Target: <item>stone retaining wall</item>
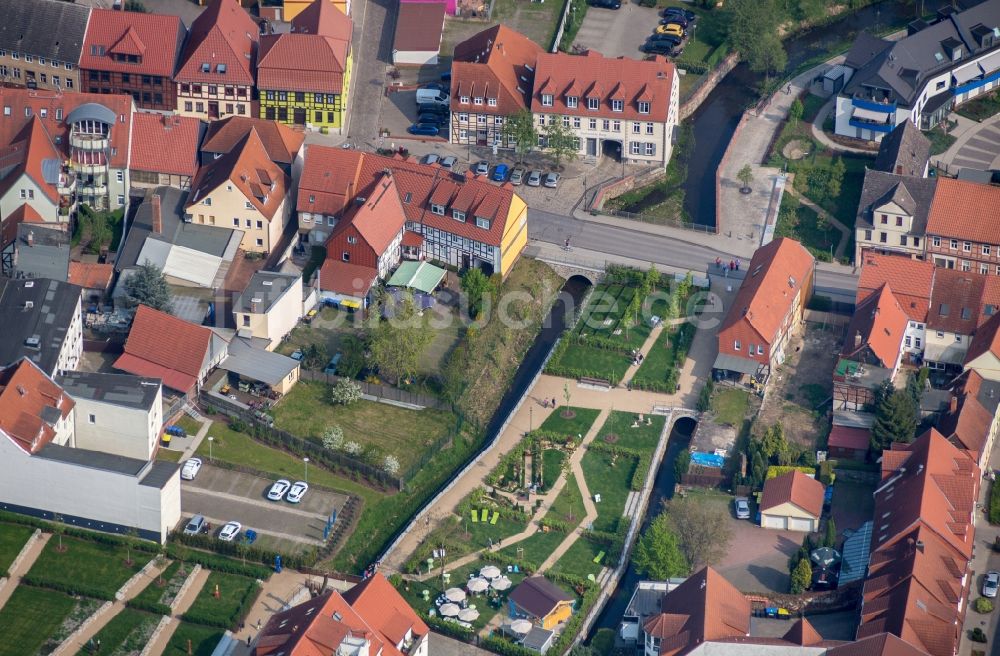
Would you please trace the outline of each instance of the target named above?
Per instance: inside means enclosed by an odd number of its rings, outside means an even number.
[[[192,585],[197,575],[201,570],[201,564],[196,564],[191,571],[174,598],[171,604],[171,611],[174,613],[179,602],[186,594]]]
[[[100,607],[71,633],[57,648],[53,653],[53,656],[59,656],[76,653],[76,651],[73,647],[78,641],[80,636],[87,630],[89,626],[99,619],[105,614],[111,610],[113,602],[107,601]]]
[[[152,651],[158,640],[159,636],[163,631],[169,625],[173,618],[165,615],[161,619],[159,623],[151,635],[147,644],[139,655],[142,656],[151,656]]]
[[[710,71],[706,73],[704,79],[692,94],[679,108],[679,120],[685,120],[698,109],[700,105],[728,73],[732,71],[739,62],[739,53],[733,52],[728,55]]]

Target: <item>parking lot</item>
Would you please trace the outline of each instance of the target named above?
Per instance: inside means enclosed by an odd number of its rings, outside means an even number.
[[[618,11],[590,6],[573,45],[598,51],[608,57],[626,56],[632,58],[642,58],[646,56],[638,50],[659,23],[660,18],[657,8],[640,7],[634,0],[623,0],[622,6]]]
[[[416,90],[404,90],[402,91],[390,91],[386,100],[383,104],[380,125],[380,135],[388,129],[389,135],[386,140],[396,137],[410,140],[417,139],[431,141],[448,140],[448,128],[446,122],[438,137],[416,136],[408,134],[407,128],[417,120]],[[383,141],[383,147],[390,147],[389,143]]]
[[[349,497],[343,495],[311,488],[299,504],[291,504],[285,501],[274,502],[266,500],[266,492],[274,481],[253,475],[215,467],[205,463],[193,481],[182,481],[181,502],[184,523],[194,514],[203,514],[212,525],[214,534],[227,521],[239,521],[245,529],[252,529],[263,535],[310,545],[322,545],[325,522],[333,510],[340,512]]]

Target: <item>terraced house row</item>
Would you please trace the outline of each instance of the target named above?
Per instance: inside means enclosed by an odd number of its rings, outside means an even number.
[[[320,129],[341,129],[344,124],[351,69],[352,21],[333,2],[313,0],[292,19],[291,34],[263,34],[255,19],[235,0],[212,0],[188,30],[177,16],[99,9],[56,0],[0,0],[5,25],[0,30],[0,80],[6,85],[47,91],[130,95],[138,108],[163,111],[209,120],[237,116],[253,116]]]

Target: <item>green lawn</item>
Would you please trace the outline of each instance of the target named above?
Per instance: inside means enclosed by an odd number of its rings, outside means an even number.
[[[248,595],[254,595],[258,589],[256,582],[251,578],[216,571],[212,571],[194,602],[183,616],[184,620],[192,623],[227,622],[235,615]],[[215,597],[214,592],[217,585],[219,589],[219,598]]]
[[[581,521],[586,514],[582,494],[574,476],[571,472],[567,477],[566,483],[553,503],[547,515],[553,518],[570,523],[575,525]]]
[[[930,155],[938,155],[943,153],[949,149],[956,141],[957,137],[944,131],[943,126],[940,125],[931,130],[924,131],[923,133],[931,142]]]
[[[563,367],[568,367],[577,371],[584,372],[583,375],[609,380],[613,385],[617,385],[630,364],[630,359],[627,354],[617,351],[592,347],[579,343],[570,345],[556,364]],[[562,339],[576,339],[574,334],[566,334]]]
[[[200,430],[201,424],[185,413],[175,424],[184,429],[187,434],[194,435]]]
[[[318,439],[328,427],[335,424],[343,429],[345,442],[354,441],[364,447],[370,445],[377,447],[383,456],[391,454],[398,459],[403,473],[424,455],[424,449],[437,444],[438,440],[456,429],[456,417],[451,412],[429,409],[417,411],[386,404],[361,400],[349,405],[334,405],[329,399],[331,388],[325,384],[302,381],[274,407],[275,426],[299,437]]]
[[[171,638],[162,656],[210,656],[225,633],[222,629],[213,628],[196,625],[186,622],[181,622]]]
[[[640,365],[632,379],[633,384],[639,386],[650,384],[665,383],[668,379],[668,374],[674,369],[684,364],[675,362],[672,335],[676,334],[676,329],[672,327],[665,327],[661,332]]]
[[[62,623],[74,607],[75,603],[71,597],[54,591],[29,586],[22,584],[15,589],[0,613],[0,656],[23,656],[27,654],[36,654],[38,650]]]
[[[168,448],[159,448],[156,453],[156,459],[171,462],[179,462],[184,455],[183,451],[167,449]]]
[[[602,558],[600,564],[594,563],[594,559],[603,551],[607,551],[605,547],[581,537],[577,539],[554,565],[552,571],[559,572],[585,578],[589,575],[597,576],[603,566],[615,566],[614,562],[609,564],[607,554]]]
[[[717,424],[733,426],[739,428],[742,424],[748,410],[749,398],[749,393],[743,389],[725,388],[717,389],[711,400],[711,409]]]
[[[637,428],[632,425],[638,421],[638,413],[620,411],[613,411],[600,429],[595,439],[615,444],[622,447],[653,452],[657,445],[666,420],[666,416],[656,415],[645,415],[641,423]]]
[[[522,563],[529,564],[536,567],[541,565],[545,560],[559,545],[568,535],[558,531],[544,532],[540,530],[524,540],[501,549],[499,553],[514,558],[520,557]],[[523,551],[518,553],[519,547]]]
[[[70,586],[78,585],[83,592],[103,595],[107,600],[113,598],[115,592],[134,574],[143,568],[152,558],[152,553],[131,549],[132,565],[126,565],[126,549],[122,546],[97,543],[64,536],[62,540],[65,551],[58,552],[59,537],[50,539],[29,572],[31,577],[38,577],[55,584]]]
[[[90,656],[94,654],[114,654],[121,646],[121,651],[125,653],[139,653],[147,643],[152,633],[160,620],[160,616],[130,608],[124,608],[107,623],[94,637],[94,641],[100,641],[100,652],[85,646],[77,652],[77,656]]]
[[[1000,112],[1000,91],[994,91],[962,104],[957,107],[956,112],[961,115],[976,121],[982,121],[995,115]]]
[[[191,567],[185,567],[184,571],[180,570],[182,564],[178,561],[174,561],[167,567],[159,578],[150,582],[134,599],[138,603],[161,603],[169,606],[172,599],[190,572]],[[163,585],[159,585],[162,579]]]
[[[581,463],[591,495],[601,494],[601,502],[597,504],[598,517],[594,523],[594,530],[615,531],[618,523],[622,516],[627,498],[630,492],[630,482],[637,463],[634,458],[619,457],[613,466],[610,455],[606,453],[590,450],[583,457]]]
[[[841,232],[827,221],[823,219],[812,209],[800,203],[799,199],[789,194],[783,194],[775,234],[779,237],[790,237],[798,240],[812,252],[830,255],[831,249],[835,250],[841,238]]]
[[[5,574],[21,550],[28,539],[34,531],[34,528],[16,524],[0,523],[0,575]]]
[[[503,517],[499,517],[496,524],[485,522],[472,522],[470,513],[466,513],[466,515],[459,518],[459,529],[452,532],[450,538],[451,548],[448,554],[452,557],[456,557],[482,549],[523,531],[528,524]]]
[[[600,410],[570,406],[564,406],[560,405],[548,416],[539,428],[540,430],[575,436],[586,434],[600,413]],[[574,415],[569,418],[562,416],[565,411],[571,411]],[[559,404],[563,403],[565,399],[556,399]]]
[[[548,491],[554,485],[561,473],[563,464],[567,457],[566,452],[560,449],[549,448],[542,451],[542,461],[543,465],[542,482],[542,491]]]

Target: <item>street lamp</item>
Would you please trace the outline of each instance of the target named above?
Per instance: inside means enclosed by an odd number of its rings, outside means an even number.
[[[210,460],[214,460],[213,455],[212,444],[214,440],[214,436],[208,436],[208,440],[210,453]]]
[[[308,483],[308,464],[310,460],[307,456],[303,458],[305,472],[304,473],[304,482]]]

